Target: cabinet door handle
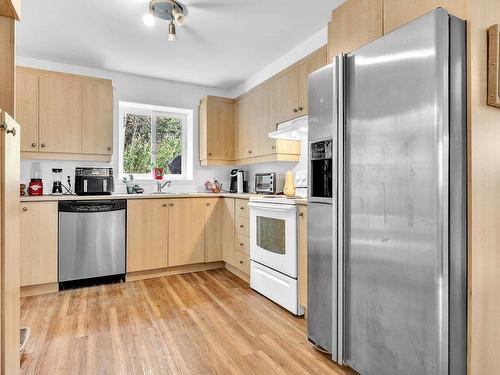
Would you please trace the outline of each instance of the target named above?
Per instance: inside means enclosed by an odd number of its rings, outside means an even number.
[[[244,207],[242,206],[241,205],[240,210],[244,210]]]
[[[167,207],[167,204],[165,203],[161,205],[163,206],[161,207]]]
[[[208,202],[207,201],[206,206],[210,206],[210,202]]]
[[[31,145],[32,148],[35,148],[36,147],[36,143],[34,141]]]
[[[238,245],[242,246],[245,244],[241,243]]]
[[[298,215],[299,217],[303,217],[304,215],[301,211]]]
[[[294,107],[293,112],[297,113],[299,111],[297,110],[299,109],[295,108]]]
[[[23,207],[22,210],[23,211],[25,212],[29,209],[27,207]]]
[[[112,148],[111,147],[107,147],[107,151],[111,151]]]
[[[169,206],[172,207],[174,206],[174,203],[170,203]]]
[[[207,154],[210,156],[212,156],[212,153],[210,152]]]
[[[273,145],[271,146],[272,150],[275,150],[277,148],[275,147],[277,146]]]
[[[41,145],[42,148],[45,148],[46,146],[45,142],[44,144],[43,142]]]
[[[298,110],[301,111],[303,110],[303,107],[298,107]]]
[[[243,264],[243,261],[241,260],[238,262],[241,264]]]
[[[240,225],[240,228],[244,228],[244,225]]]
[[[253,152],[250,150],[247,152],[250,154]]]

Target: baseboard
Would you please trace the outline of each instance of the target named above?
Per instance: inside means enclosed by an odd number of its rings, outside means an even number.
[[[171,267],[142,271],[131,272],[126,274],[126,281],[128,282],[140,280],[160,277],[179,274],[211,270],[215,269],[224,268],[224,262],[220,261],[218,262],[204,263]]]
[[[57,281],[54,283],[41,284],[37,285],[24,286],[20,288],[20,297],[26,297],[39,295],[57,292],[59,290]]]
[[[230,272],[237,276],[243,280],[248,283],[250,283],[250,280],[249,275],[243,272],[237,268],[228,263],[225,263],[225,268]]]

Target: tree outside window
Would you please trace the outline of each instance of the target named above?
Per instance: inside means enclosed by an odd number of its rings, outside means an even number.
[[[164,174],[170,177],[180,177],[184,176],[185,160],[184,154],[185,136],[185,127],[186,117],[181,114],[130,108],[120,108],[120,115],[122,158],[121,170],[124,175],[132,174],[138,179],[151,179],[153,167],[164,167]]]

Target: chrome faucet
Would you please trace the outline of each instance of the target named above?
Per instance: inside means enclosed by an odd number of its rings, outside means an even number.
[[[171,182],[170,180],[163,182],[160,180],[161,181],[156,181],[157,183],[157,193],[162,193],[162,189],[167,185],[170,187],[171,186]]]

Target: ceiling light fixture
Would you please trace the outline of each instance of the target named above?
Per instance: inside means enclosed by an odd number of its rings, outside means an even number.
[[[142,18],[144,24],[149,27],[153,27],[155,24],[155,18],[153,14],[151,13],[147,13],[143,16],[143,20]]]
[[[143,16],[143,21],[146,26],[153,27],[155,23],[155,18],[171,21],[168,26],[168,41],[176,41],[176,25],[181,26],[187,23],[187,8],[179,2],[175,0],[151,0],[149,4],[149,12]]]
[[[176,39],[176,32],[175,25],[173,21],[175,20],[172,18],[168,28],[168,40],[171,41],[175,41]]]

